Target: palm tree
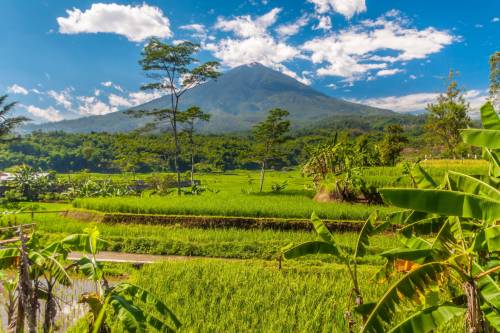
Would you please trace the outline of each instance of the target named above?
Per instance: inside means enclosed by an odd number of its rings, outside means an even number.
[[[30,121],[30,119],[25,117],[8,117],[9,114],[17,104],[17,102],[13,102],[5,104],[8,95],[0,96],[0,142],[10,141],[6,137],[11,134],[14,128],[21,124],[25,122]]]

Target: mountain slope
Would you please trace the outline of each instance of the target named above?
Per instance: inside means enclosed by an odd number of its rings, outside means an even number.
[[[212,115],[211,121],[201,128],[203,132],[227,132],[247,130],[254,124],[265,117],[267,110],[278,107],[289,110],[292,123],[296,128],[302,128],[321,121],[326,118],[331,119],[337,116],[384,116],[393,117],[398,114],[391,111],[376,108],[332,98],[309,87],[288,76],[259,64],[254,63],[237,67],[227,72],[216,81],[212,81],[194,88],[183,96],[181,100],[181,107],[185,108],[194,105],[200,106],[204,111]],[[130,118],[121,111],[105,115],[85,117],[77,119],[31,126],[25,129],[30,130],[63,130],[69,132],[94,132],[104,131],[111,132],[130,131],[143,125],[148,120]],[[170,101],[168,95],[133,108],[137,109],[150,109],[168,107]]]

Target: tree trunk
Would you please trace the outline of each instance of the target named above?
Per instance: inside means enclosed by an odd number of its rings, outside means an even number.
[[[177,131],[177,120],[175,115],[174,114],[172,122],[172,126],[175,144],[174,162],[174,166],[177,177],[177,193],[180,197],[181,193],[181,176],[180,174],[178,162],[180,149],[179,145],[179,141]]]
[[[50,333],[54,327],[55,325],[55,318],[57,314],[57,306],[53,293],[53,286],[50,282],[47,285],[47,298],[45,306],[45,315],[43,327],[43,332],[46,333]]]
[[[485,330],[482,312],[480,308],[479,298],[477,286],[474,280],[466,282],[463,286],[464,291],[467,298],[467,311],[466,322],[469,333],[481,333],[485,332]]]
[[[29,262],[27,252],[26,241],[24,237],[21,224],[19,228],[19,235],[21,243],[20,250],[20,255],[19,286],[19,295],[20,305],[23,309],[18,312],[24,312],[23,314],[27,319],[29,333],[36,333],[37,331],[36,326],[37,312],[36,304],[33,303],[34,299],[33,290],[29,276]],[[19,327],[21,322],[23,326],[24,326],[23,320],[18,316],[17,320],[18,322],[17,331],[23,331],[24,327]]]
[[[194,186],[194,152],[192,148],[191,153],[191,186]]]
[[[265,161],[262,161],[262,165],[260,175],[260,192],[264,191],[263,190],[263,186],[265,173]]]

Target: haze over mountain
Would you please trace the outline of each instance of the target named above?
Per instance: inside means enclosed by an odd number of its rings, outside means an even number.
[[[295,128],[310,127],[340,117],[348,116],[361,117],[379,116],[391,118],[400,116],[394,112],[338,99],[328,96],[309,87],[286,75],[257,63],[253,63],[234,68],[225,73],[216,81],[212,81],[196,87],[185,94],[181,100],[181,108],[197,105],[212,115],[210,122],[200,126],[203,133],[232,132],[248,130],[257,122],[264,118],[268,110],[274,108],[281,108],[289,111],[292,123]],[[144,125],[149,120],[132,118],[125,114],[124,110],[104,115],[86,117],[70,120],[26,126],[23,131],[41,130],[46,131],[62,130],[68,132],[121,132],[134,130]],[[154,109],[168,107],[170,102],[169,96],[164,96],[132,109]]]

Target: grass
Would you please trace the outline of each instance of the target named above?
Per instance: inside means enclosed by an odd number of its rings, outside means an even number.
[[[344,315],[349,303],[349,292],[352,288],[346,269],[337,264],[308,265],[292,262],[285,262],[281,271],[269,263],[260,261],[238,262],[226,262],[215,260],[196,260],[185,262],[167,262],[145,267],[134,276],[132,281],[152,291],[170,307],[182,322],[181,332],[347,332],[347,325]],[[363,294],[366,302],[375,301],[384,293],[388,285],[375,283],[372,279],[379,267],[365,265],[360,267],[359,272]],[[460,320],[443,329],[439,332],[458,332],[463,330]],[[400,320],[406,317],[404,313],[398,313],[396,318]],[[151,276],[155,277],[155,283],[151,283]]]
[[[107,212],[114,212],[144,214],[184,215],[211,216],[258,217],[293,218],[308,219],[312,212],[316,212],[321,218],[336,220],[365,220],[373,210],[379,209],[382,215],[396,210],[394,208],[379,206],[370,206],[363,204],[339,203],[318,203],[307,197],[300,195],[277,194],[254,195],[223,193],[214,194],[210,193],[197,196],[144,197],[94,198],[76,199],[73,203],[75,207]]]
[[[100,230],[102,238],[111,242],[104,250],[134,253],[196,256],[253,259],[275,259],[279,254],[281,248],[291,243],[295,244],[316,239],[315,232],[295,231],[224,229],[206,229],[184,228],[176,226],[166,226],[148,225],[92,223],[78,221],[55,214],[40,214],[35,216],[36,229],[47,242],[59,239],[73,233],[81,233],[85,228],[95,225]],[[369,254],[363,262],[376,263],[381,263],[381,259],[376,254],[390,248],[397,246],[398,242],[394,236],[381,235],[373,238]],[[336,242],[346,250],[353,247],[357,239],[357,234],[352,232],[334,234]],[[31,215],[20,215],[16,217],[4,218],[1,224],[18,223],[31,223]],[[69,207],[63,205],[43,204],[44,209],[51,210],[57,206],[61,211]],[[324,260],[333,260],[330,258],[320,258]]]
[[[172,195],[165,197],[150,197],[146,195],[142,197],[78,199],[74,201],[75,207],[110,212],[149,214],[229,216],[246,217],[307,218],[314,211],[324,219],[343,220],[364,220],[374,209],[380,209],[382,214],[393,211],[393,208],[372,206],[361,204],[339,203],[318,203],[311,200],[315,193],[311,186],[311,180],[302,177],[298,171],[269,171],[266,175],[264,193],[257,193],[259,172],[253,171],[240,171],[217,174],[199,174],[195,177],[201,180],[202,184],[217,193],[207,192],[199,196],[186,196],[179,197]],[[447,169],[473,174],[487,174],[487,165],[484,161],[476,160],[428,160],[421,163],[434,178],[441,180]],[[402,164],[394,167],[374,167],[363,169],[363,177],[368,183],[377,187],[411,186],[409,177],[403,177],[403,169]],[[286,189],[278,193],[270,191],[273,183],[287,183]],[[127,174],[109,176],[122,180],[127,179]],[[149,175],[134,175],[138,179],[146,179]],[[90,174],[94,177],[105,177],[105,175]]]

